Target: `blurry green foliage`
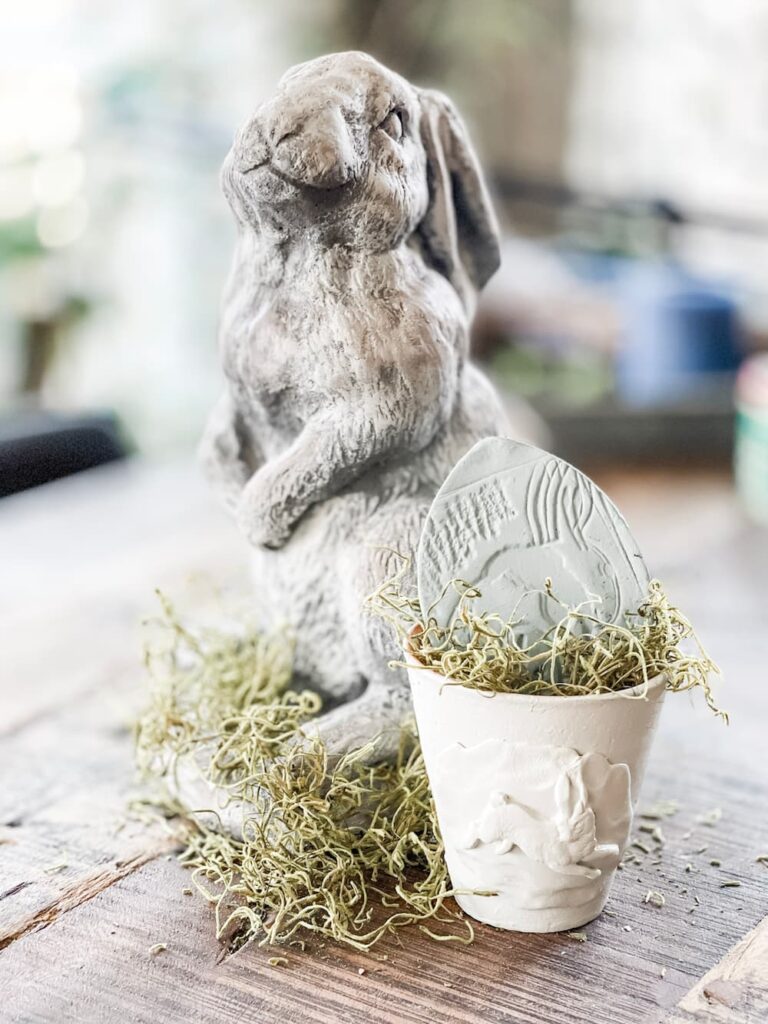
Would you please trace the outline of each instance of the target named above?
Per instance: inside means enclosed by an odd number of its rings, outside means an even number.
[[[29,216],[20,219],[5,221],[0,221],[0,266],[14,261],[39,255],[43,250],[38,238],[33,217]]]

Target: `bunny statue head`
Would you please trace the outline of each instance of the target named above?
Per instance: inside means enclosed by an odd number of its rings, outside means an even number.
[[[238,220],[284,244],[309,238],[324,246],[347,245],[371,253],[389,251],[403,240],[412,239],[427,263],[446,277],[466,301],[483,286],[500,264],[496,222],[483,180],[464,128],[451,102],[439,93],[418,89],[362,52],[332,54],[295,67],[283,76],[273,97],[261,104],[239,133],[222,171],[223,188]]]
[[[400,567],[393,551],[414,554],[431,499],[456,461],[480,438],[506,432],[506,418],[489,382],[468,362],[468,322],[475,295],[498,265],[499,251],[495,221],[481,173],[460,118],[447,98],[414,87],[363,53],[342,53],[323,57],[290,70],[239,133],[222,171],[223,188],[238,223],[238,243],[222,307],[220,346],[227,387],[212,416],[200,450],[208,474],[250,543],[257,580],[255,617],[267,628],[287,621],[295,633],[295,678],[322,691],[331,709],[317,725],[331,747],[344,749],[398,723],[410,705],[406,676],[386,666],[398,653],[388,627],[362,612],[364,599]]]

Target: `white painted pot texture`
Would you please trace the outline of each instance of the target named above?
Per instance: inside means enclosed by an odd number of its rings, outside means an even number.
[[[447,865],[460,907],[473,918],[501,928],[531,932],[550,932],[576,928],[595,918],[603,909],[616,868],[629,839],[634,811],[665,692],[665,676],[655,677],[648,686],[599,696],[559,697],[480,693],[422,668],[408,655],[410,680],[416,719],[446,852]]]

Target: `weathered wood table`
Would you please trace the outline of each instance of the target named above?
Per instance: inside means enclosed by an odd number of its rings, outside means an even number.
[[[697,625],[727,677],[719,695],[733,717],[728,729],[706,712],[700,695],[672,696],[667,703],[641,803],[678,800],[678,813],[660,822],[665,842],[639,831],[636,862],[619,872],[606,914],[586,928],[586,943],[561,935],[537,936],[503,933],[478,925],[475,946],[435,945],[416,929],[382,949],[385,961],[329,947],[323,959],[289,949],[286,966],[269,966],[270,950],[250,947],[226,956],[214,940],[212,912],[197,896],[184,895],[185,873],[172,856],[164,831],[126,819],[125,806],[134,790],[129,723],[142,701],[139,622],[152,609],[155,585],[192,601],[210,579],[245,585],[245,553],[234,529],[213,504],[192,469],[150,468],[137,464],[96,471],[0,502],[0,734],[0,1020],[19,1022],[285,1022],[581,1022],[614,1024],[667,1020],[768,1020],[765,980],[766,932],[759,931],[692,993],[698,979],[768,913],[768,866],[755,859],[768,852],[768,684],[766,677],[768,534],[744,523],[724,476],[675,473],[603,475],[600,480],[626,512],[653,568]],[[643,901],[649,889],[664,894],[663,908]],[[155,943],[166,943],[166,952],[151,955]]]

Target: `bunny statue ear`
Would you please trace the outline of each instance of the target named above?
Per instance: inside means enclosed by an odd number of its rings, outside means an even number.
[[[484,286],[500,264],[499,233],[495,216],[479,164],[462,121],[450,100],[436,91],[421,90],[421,135],[426,154],[429,201],[427,212],[416,230],[416,238],[426,262],[451,282],[468,310],[472,310],[476,293]]]

